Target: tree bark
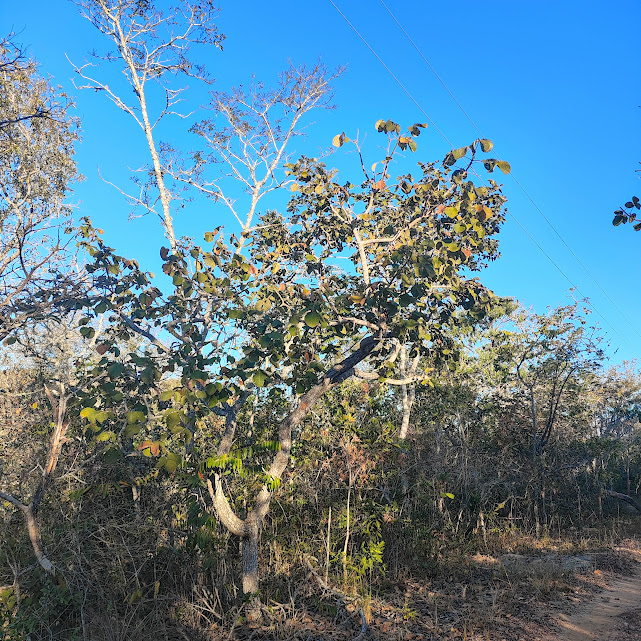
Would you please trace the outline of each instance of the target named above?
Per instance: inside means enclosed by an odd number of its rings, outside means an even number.
[[[30,540],[36,559],[45,572],[52,575],[56,573],[54,566],[44,553],[40,536],[40,531],[37,519],[37,513],[53,474],[55,472],[65,439],[68,423],[66,416],[67,399],[64,387],[61,383],[56,391],[45,384],[45,391],[49,399],[54,414],[54,430],[51,437],[47,463],[40,482],[33,495],[31,502],[27,504],[6,493],[0,491],[0,497],[21,510],[24,515]]]
[[[53,565],[43,552],[40,536],[39,526],[36,517],[33,503],[25,504],[9,494],[0,491],[0,498],[10,503],[21,510],[25,518],[28,533],[34,554],[39,564],[45,572],[52,575],[56,573]]]
[[[608,496],[621,500],[627,503],[633,507],[637,510],[637,512],[641,513],[641,506],[635,499],[628,495],[624,494],[611,490],[604,490],[604,493]]]
[[[246,614],[249,621],[259,621],[262,615],[261,610],[261,602],[259,594],[259,546],[260,524],[254,519],[250,523],[246,523],[246,533],[241,542],[242,550],[242,588],[244,596],[249,599],[246,608]]]
[[[416,387],[415,383],[401,385],[403,413],[401,427],[399,433],[399,439],[404,440],[409,436],[411,412],[415,398]],[[419,360],[419,355],[415,356],[408,368],[407,361],[407,347],[403,345],[400,352],[400,377],[403,379],[414,376],[418,368]]]
[[[25,516],[29,536],[34,553],[39,564],[45,572],[51,575],[55,575],[55,569],[51,561],[45,555],[42,549],[39,526],[34,513],[33,504],[20,506]]]

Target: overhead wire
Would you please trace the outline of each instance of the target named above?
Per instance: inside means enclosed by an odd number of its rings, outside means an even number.
[[[453,147],[453,143],[449,140],[445,134],[436,124],[410,92],[386,64],[378,54],[339,8],[334,2],[333,0],[328,0],[345,21],[362,41],[370,51],[412,101],[420,111],[428,120],[430,124],[434,127],[450,146]]]
[[[539,214],[573,257],[597,287],[638,336],[641,338],[641,332],[637,328],[611,297],[556,228],[517,178],[513,171],[509,174],[519,188],[531,203]],[[382,5],[434,75],[482,139],[484,137],[480,129],[438,73],[434,67],[429,61],[394,14],[383,0],[378,0]]]
[[[412,94],[398,78],[366,39],[335,3],[334,0],[328,0],[329,2],[399,86],[447,143],[454,149],[453,144]],[[616,309],[637,334],[641,337],[639,332],[602,287],[562,237],[518,180],[512,176],[516,183],[577,261]],[[418,47],[387,6],[383,0],[379,0],[437,78],[477,132],[483,138],[481,131]],[[509,216],[516,222],[518,226],[580,296],[587,298],[573,282],[565,272],[533,237],[513,213],[508,212]],[[638,358],[640,357],[624,337],[618,332],[592,302],[591,307],[603,321],[631,352]]]

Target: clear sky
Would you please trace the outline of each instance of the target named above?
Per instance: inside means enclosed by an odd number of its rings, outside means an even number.
[[[502,257],[480,277],[499,294],[514,296],[537,311],[568,301],[567,292],[573,285],[592,302],[597,320],[610,340],[613,362],[641,357],[641,301],[637,271],[641,254],[641,233],[611,225],[612,211],[641,191],[641,115],[639,33],[641,6],[636,0],[622,0],[609,7],[602,0],[521,2],[460,0],[455,3],[409,0],[384,0],[419,50],[412,45],[380,0],[332,0],[297,3],[220,0],[219,28],[226,36],[223,50],[198,51],[220,89],[248,83],[252,75],[268,84],[289,61],[313,63],[320,58],[330,68],[347,65],[347,72],[336,82],[335,111],[316,113],[306,141],[297,141],[296,152],[312,156],[329,146],[335,133],[368,133],[373,160],[378,160],[373,122],[387,117],[406,125],[427,120],[424,113],[435,123],[421,137],[417,160],[441,159],[450,148],[468,144],[480,135],[447,91],[453,94],[484,136],[494,141],[496,154],[512,163],[513,175],[502,178],[510,216],[500,236]],[[106,48],[101,36],[66,0],[33,0],[25,4],[0,0],[0,15],[4,32],[13,29],[43,70],[75,97],[84,132],[77,157],[86,181],[75,190],[79,215],[88,215],[105,230],[107,241],[125,255],[138,258],[153,270],[163,231],[152,218],[128,221],[128,207],[118,192],[101,181],[99,175],[127,187],[128,171],[147,162],[143,134],[101,94],[73,89],[73,72],[65,56],[80,64],[89,50]],[[198,237],[227,218],[219,206],[197,202],[176,221],[179,233]],[[193,144],[183,121],[175,120],[162,131],[162,138],[187,148]],[[413,97],[415,104],[346,22],[347,18]],[[191,98],[194,105],[207,101],[206,90],[192,83]],[[421,56],[421,52],[440,77],[446,89]],[[105,70],[104,78],[111,82],[114,71]]]

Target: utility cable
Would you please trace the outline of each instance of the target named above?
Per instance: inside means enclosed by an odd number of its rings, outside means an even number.
[[[517,178],[513,172],[510,173],[511,177],[536,210],[569,252],[611,304],[637,335],[641,338],[641,333],[633,323],[604,289],[596,278],[555,227]],[[484,138],[480,129],[429,61],[415,42],[383,0],[379,0],[396,24],[449,95],[479,135],[479,137]]]
[[[416,106],[449,145],[454,148],[453,144],[431,118],[412,94],[397,77],[365,38],[332,0],[328,0],[339,14]],[[576,255],[540,209],[518,180],[513,175],[513,178],[519,187],[536,208],[566,247],[621,315],[641,338],[641,335],[631,322],[603,289],[598,282]],[[483,136],[480,130],[444,82],[383,1],[379,0],[421,56],[431,70],[482,138]],[[587,298],[558,264],[552,258],[525,228],[514,214],[508,212],[509,216],[516,222],[519,227],[568,282],[583,298]],[[619,338],[638,359],[639,357],[636,352],[623,337],[611,324],[593,303],[592,308],[603,321]]]
[[[401,82],[373,48],[348,19],[334,2],[333,0],[328,0],[345,21],[362,41],[401,88],[421,112],[426,117],[430,123],[453,149],[454,146],[452,142],[451,142],[440,128],[436,124],[409,91]]]

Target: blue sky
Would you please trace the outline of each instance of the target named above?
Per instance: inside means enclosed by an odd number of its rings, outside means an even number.
[[[638,47],[641,4],[631,0],[620,0],[614,10],[597,1],[519,3],[496,0],[492,3],[385,0],[386,4],[486,138],[494,140],[496,154],[512,163],[513,175],[502,178],[511,216],[501,233],[501,258],[481,276],[499,294],[513,296],[542,313],[547,306],[567,302],[567,291],[573,285],[595,305],[594,319],[601,324],[611,343],[614,362],[641,357],[641,299],[636,274],[641,254],[641,233],[611,225],[612,211],[635,194],[641,196],[640,166],[641,156],[641,58]],[[373,122],[387,117],[406,125],[427,119],[328,0],[298,3],[221,0],[218,26],[225,35],[224,50],[199,50],[197,58],[206,63],[218,90],[249,82],[252,74],[269,84],[288,61],[313,63],[320,58],[330,68],[347,65],[347,72],[336,82],[335,111],[316,113],[306,141],[298,141],[295,152],[316,155],[338,132],[368,134],[366,149],[378,161]],[[105,49],[99,33],[79,15],[73,2],[35,0],[27,4],[2,2],[0,13],[5,30],[14,29],[45,72],[74,96],[84,132],[77,158],[86,180],[75,190],[79,215],[90,215],[116,249],[154,269],[163,230],[151,217],[128,222],[128,207],[118,192],[102,182],[97,173],[126,188],[129,170],[147,162],[143,134],[99,93],[75,90],[71,82],[73,72],[65,56],[80,64],[90,49]],[[473,141],[479,135],[379,0],[333,0],[452,144],[458,148]],[[176,222],[179,233],[196,236],[228,219],[220,206],[200,202],[187,209]],[[432,125],[421,137],[417,160],[441,159],[451,146]],[[193,144],[182,121],[176,120],[165,126],[161,137],[188,149]],[[190,96],[194,106],[207,101],[206,89],[192,84]],[[112,71],[104,70],[108,81],[118,82]],[[548,226],[537,206],[554,227]]]

